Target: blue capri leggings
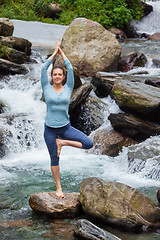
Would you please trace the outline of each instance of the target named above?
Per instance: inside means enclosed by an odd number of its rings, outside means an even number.
[[[67,140],[77,141],[82,143],[82,148],[84,149],[88,149],[93,147],[93,143],[91,139],[86,135],[82,132],[71,126],[71,124],[70,123],[63,127],[57,128],[47,127],[49,126],[45,125],[44,136],[45,141],[50,155],[51,161],[51,166],[55,166],[59,165],[59,159],[57,156],[57,151],[56,138],[60,137],[61,138]]]

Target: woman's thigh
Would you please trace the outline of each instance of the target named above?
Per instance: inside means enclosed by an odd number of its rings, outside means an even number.
[[[79,130],[73,127],[72,127],[69,123],[61,134],[60,132],[60,135],[63,139],[68,140],[77,141],[82,143],[82,148],[87,149],[91,148],[92,146],[93,148],[93,143],[91,139],[85,134]]]

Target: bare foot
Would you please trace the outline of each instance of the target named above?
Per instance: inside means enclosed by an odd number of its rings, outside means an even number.
[[[64,194],[63,194],[62,190],[57,190],[55,195],[58,197],[64,198]]]
[[[57,148],[57,157],[61,156],[60,155],[61,150],[62,146],[60,139],[57,138],[56,140]]]

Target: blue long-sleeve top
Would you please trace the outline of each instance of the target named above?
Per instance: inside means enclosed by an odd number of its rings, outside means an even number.
[[[54,89],[52,85],[49,83],[47,74],[47,70],[52,62],[54,62],[50,59],[48,59],[43,65],[41,71],[41,84],[44,95],[45,100],[47,107],[47,112],[45,122],[46,125],[50,127],[57,128],[65,126],[70,122],[69,114],[68,114],[70,99],[73,90],[74,84],[74,77],[72,65],[68,59],[65,59],[64,62],[67,68],[67,79],[66,83],[63,87],[63,89],[61,93],[57,93]]]

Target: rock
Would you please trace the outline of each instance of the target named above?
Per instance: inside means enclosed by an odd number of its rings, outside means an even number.
[[[1,56],[4,59],[11,61],[15,63],[22,64],[26,62],[28,58],[27,57],[25,53],[14,49],[12,48],[8,48],[10,47],[5,46],[5,50]]]
[[[126,72],[134,68],[135,67],[144,67],[147,61],[147,59],[143,53],[132,52],[130,53],[129,54],[125,56],[121,56],[121,57],[118,64],[118,70],[124,72]]]
[[[89,150],[89,152],[95,154],[99,154],[106,155],[114,157],[117,156],[122,149],[123,146],[127,147],[127,146],[138,143],[132,139],[125,136],[124,135],[113,130],[107,130],[109,129],[105,127],[101,129],[97,129],[91,136],[92,140],[94,143],[94,144],[93,148]]]
[[[39,192],[41,193],[34,194],[30,196],[29,203],[30,206],[34,211],[44,213],[49,215],[54,218],[70,218],[74,217],[78,215],[81,209],[80,203],[78,200],[79,193],[64,193],[64,198],[60,198],[55,195],[55,192]]]
[[[94,240],[119,240],[121,239],[108,232],[98,227],[92,223],[87,220],[83,219],[79,219],[77,223],[77,228],[74,232],[74,235],[83,239]]]
[[[126,39],[127,37],[125,33],[124,34],[124,30],[123,32],[122,30],[115,27],[111,27],[113,28],[108,29],[108,31],[115,35],[117,39]]]
[[[151,119],[149,120],[152,121],[160,122],[160,89],[158,88],[153,87],[143,83],[135,82],[130,82],[126,80],[122,80],[120,81],[116,81],[112,89],[112,92],[118,105],[119,105],[122,110],[137,114],[143,118]]]
[[[1,101],[0,102],[0,114],[4,112],[4,108],[7,106]]]
[[[157,192],[157,199],[160,204],[160,188]]]
[[[71,122],[73,126],[77,128],[83,132],[88,135],[93,131],[100,127],[104,122],[104,112],[106,108],[107,107],[105,103],[96,97],[90,96],[89,96],[81,107],[81,111],[80,111],[78,116],[77,121],[72,122],[73,118],[71,115]]]
[[[160,208],[156,207],[153,201],[138,191],[124,184],[116,182],[111,182],[105,181],[99,178],[91,177],[83,180],[80,187],[80,195],[79,199],[81,203],[85,214],[91,217],[108,224],[112,225],[116,227],[120,227],[126,230],[141,230],[143,226],[148,227],[160,227]]]
[[[12,21],[11,21],[7,18],[0,18],[0,35],[3,36],[12,36],[14,30],[14,26]]]
[[[143,12],[144,16],[146,16],[153,11],[153,6],[150,5],[144,2],[142,2],[143,8]]]
[[[148,37],[148,40],[155,41],[160,41],[160,32],[157,32],[153,34]]]
[[[57,15],[58,13],[59,15],[62,11],[62,10],[59,4],[57,3],[50,3],[48,9],[48,10],[45,15],[45,17],[49,17],[54,19]]]
[[[137,141],[143,141],[150,137],[151,136],[159,135],[160,133],[160,125],[152,122],[146,121],[143,120],[132,115],[127,114],[123,114],[119,113],[120,114],[110,114],[110,116],[108,118],[111,122],[112,125],[115,130],[120,132],[125,135],[134,139]]]
[[[66,30],[63,36],[61,43],[61,47],[62,49],[70,60],[72,64],[77,67],[81,76],[93,76],[96,72],[101,71],[116,71],[121,50],[121,46],[114,36],[101,25],[99,23],[83,18],[75,18]],[[57,58],[56,62],[60,61]]]
[[[2,37],[1,35],[0,40],[0,41],[3,45],[11,47],[19,51],[21,51],[25,53],[25,54],[29,56],[30,54],[31,56],[31,49],[32,43],[29,41],[23,38],[13,37],[14,36],[6,37]]]
[[[69,107],[70,111],[83,102],[85,102],[86,99],[90,93],[92,89],[92,87],[91,83],[86,83],[84,84],[77,89],[74,90],[72,94]]]
[[[75,89],[72,93],[71,99],[70,102],[69,109],[70,119],[72,126],[77,127],[77,123],[79,123],[79,117],[82,111],[82,107],[90,93],[92,89],[92,87],[91,83],[85,83],[77,89]]]
[[[160,57],[156,57],[158,58],[153,59],[153,63],[158,67],[160,67]]]
[[[4,59],[0,58],[0,70],[1,74],[5,75],[10,74],[26,74],[28,72],[27,68],[19,64],[15,63],[12,62]]]
[[[114,84],[115,80],[120,79],[122,78],[118,75],[117,74],[113,74],[105,72],[97,72],[92,78],[91,83],[96,87],[94,91],[95,91],[96,95],[100,98],[102,98],[107,97],[110,93],[111,95],[111,91]]]
[[[145,84],[146,84],[156,87],[160,88],[160,80],[158,79],[147,79],[146,81],[145,79]]]

